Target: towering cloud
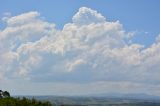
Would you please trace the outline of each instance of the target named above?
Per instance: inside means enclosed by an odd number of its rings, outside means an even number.
[[[101,15],[101,14],[96,11],[89,8],[83,7],[81,8],[80,8],[78,12],[74,15],[72,19],[74,21],[72,22],[78,25],[85,25],[93,23],[101,23],[105,22],[105,17]]]
[[[131,85],[140,86],[141,89],[143,84],[146,87],[152,88],[151,85],[155,83],[159,85],[160,83],[160,70],[160,47],[159,36],[157,39],[150,47],[144,48],[145,45],[135,44],[134,43],[128,44],[130,38],[128,38],[130,32],[125,31],[122,24],[118,21],[112,22],[107,21],[106,18],[96,11],[86,7],[82,7],[73,17],[71,23],[65,24],[63,29],[59,30],[55,29],[55,25],[51,23],[45,21],[40,17],[40,13],[36,12],[23,13],[23,14],[5,19],[6,25],[5,29],[0,31],[0,61],[0,80],[12,80],[16,82],[18,80],[27,80],[30,82],[59,82],[63,83],[67,81],[71,83],[85,83],[96,85],[96,84],[101,85],[103,89],[109,89],[113,86],[119,86],[120,82],[122,85],[129,86]],[[102,86],[104,85],[108,83],[110,84],[107,87]],[[151,89],[149,93],[152,93]],[[112,82],[115,84],[111,84]]]

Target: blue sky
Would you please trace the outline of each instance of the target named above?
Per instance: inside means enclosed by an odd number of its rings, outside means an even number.
[[[24,1],[16,0],[12,1],[8,0],[1,0],[0,3],[0,58],[1,62],[0,71],[0,82],[3,85],[1,89],[6,89],[16,94],[21,95],[25,94],[34,95],[46,95],[50,94],[63,95],[81,95],[99,93],[107,93],[111,92],[124,93],[145,93],[155,95],[160,95],[159,89],[160,85],[159,73],[160,65],[160,30],[159,32],[160,24],[159,20],[160,18],[159,10],[160,12],[160,0],[118,0],[93,0],[52,0],[42,1],[30,0]],[[15,88],[11,88],[14,84]],[[68,92],[72,89],[72,93]],[[45,89],[49,89],[46,92]],[[94,89],[89,89],[94,87]]]

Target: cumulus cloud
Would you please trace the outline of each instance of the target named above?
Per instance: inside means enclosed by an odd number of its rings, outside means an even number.
[[[136,83],[144,85],[156,83],[156,84],[160,84],[160,70],[160,46],[159,37],[157,37],[156,42],[149,47],[148,48],[144,48],[145,45],[136,44],[132,43],[128,44],[131,39],[132,38],[128,36],[133,36],[133,33],[125,31],[122,24],[118,21],[112,22],[107,21],[106,18],[96,11],[86,7],[82,7],[73,17],[71,23],[65,24],[62,30],[57,30],[54,24],[47,22],[41,18],[40,13],[34,11],[32,12],[24,13],[18,16],[10,17],[5,20],[7,26],[2,30],[0,32],[0,57],[1,63],[0,70],[0,80],[4,79],[17,81],[18,79],[23,80],[28,80],[32,82],[59,82],[86,83],[92,83],[96,82],[95,87],[98,82],[106,82],[108,81],[113,82],[118,81],[124,85],[126,84],[122,82],[128,82],[130,86],[132,83]],[[109,84],[106,89],[115,85]],[[104,83],[99,86],[105,85]],[[115,86],[119,86],[116,83]],[[126,89],[123,86],[122,89]]]
[[[101,23],[105,22],[105,17],[101,15],[101,14],[96,11],[89,8],[83,7],[81,7],[78,12],[74,15],[72,19],[73,21],[73,23],[80,25],[86,25],[92,23]]]
[[[32,23],[32,22],[37,20],[35,20],[37,16],[38,17],[40,14],[37,12],[28,12],[30,13],[25,13],[20,15],[9,18],[6,20],[5,21],[7,22],[8,26],[15,26],[13,27],[18,26],[19,26],[23,25],[27,23],[28,25],[28,23]]]

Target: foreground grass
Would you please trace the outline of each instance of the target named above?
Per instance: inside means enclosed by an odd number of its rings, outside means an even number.
[[[4,98],[0,99],[0,106],[51,106],[51,103],[47,101],[39,101],[35,99],[34,98],[30,99],[23,97],[22,99],[18,98],[15,98],[11,97],[9,98]]]

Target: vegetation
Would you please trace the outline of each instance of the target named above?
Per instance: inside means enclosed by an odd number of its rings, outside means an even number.
[[[0,90],[0,98],[5,98],[10,97],[10,93],[8,91],[4,91]]]
[[[0,106],[52,106],[50,102],[46,101],[39,101],[35,99],[34,98],[30,99],[23,97],[22,99],[18,98],[9,97],[7,98],[1,98],[0,101]]]

